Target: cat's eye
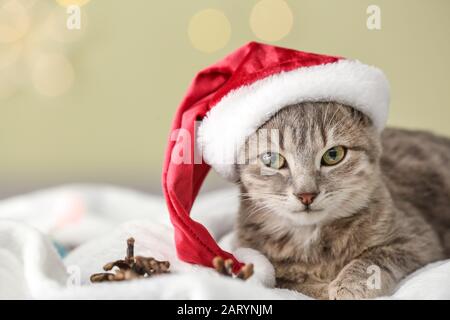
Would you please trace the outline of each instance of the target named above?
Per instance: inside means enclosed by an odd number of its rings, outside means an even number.
[[[285,166],[286,162],[285,158],[280,154],[279,153],[271,152],[266,152],[260,156],[260,158],[263,164],[267,167],[269,167],[277,170],[282,168]]]
[[[346,148],[342,146],[336,146],[326,151],[324,155],[322,157],[321,164],[325,166],[333,166],[341,162],[344,158],[346,154]]]

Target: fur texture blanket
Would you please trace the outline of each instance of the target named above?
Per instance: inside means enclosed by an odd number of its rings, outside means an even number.
[[[0,299],[250,299],[310,299],[297,292],[274,288],[274,270],[268,260],[258,252],[245,248],[234,248],[233,243],[233,223],[238,204],[237,190],[231,189],[205,194],[198,199],[192,213],[194,218],[204,224],[225,249],[232,250],[241,261],[255,263],[255,275],[247,281],[227,278],[205,268],[184,263],[177,259],[173,242],[173,231],[170,224],[163,199],[128,190],[106,186],[67,186],[17,197],[0,202]],[[125,240],[131,236],[136,239],[135,250],[136,255],[151,256],[161,260],[170,260],[172,273],[139,280],[122,282],[90,284],[89,275],[102,271],[102,266],[107,262],[123,258]],[[450,299],[450,260],[430,264],[403,280],[394,294],[386,299]]]

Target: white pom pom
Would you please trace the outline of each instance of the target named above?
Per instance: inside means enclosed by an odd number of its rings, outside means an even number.
[[[234,251],[235,257],[239,260],[244,263],[250,263],[254,264],[254,275],[247,280],[247,281],[260,284],[266,287],[275,287],[275,272],[274,268],[267,258],[262,254],[254,249],[246,248],[239,248]]]

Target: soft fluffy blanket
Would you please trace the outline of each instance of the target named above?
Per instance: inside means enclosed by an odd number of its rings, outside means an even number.
[[[253,250],[233,247],[233,223],[237,209],[237,191],[233,189],[204,194],[198,199],[192,213],[194,218],[202,222],[225,249],[232,250],[241,261],[255,263],[255,274],[250,280],[245,282],[220,276],[208,269],[183,263],[177,259],[173,243],[173,231],[168,219],[163,199],[127,190],[105,186],[68,186],[13,198],[0,202],[0,298],[55,299],[149,299],[309,299],[298,292],[273,288],[273,268],[264,256]],[[125,241],[130,235],[136,239],[135,254],[170,260],[172,273],[142,280],[113,283],[89,284],[89,275],[101,271],[104,263],[124,257]],[[450,260],[431,264],[413,274],[403,281],[390,299],[450,299]]]

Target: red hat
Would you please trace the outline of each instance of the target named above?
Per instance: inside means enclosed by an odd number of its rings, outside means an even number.
[[[180,259],[187,262],[211,267],[213,258],[217,256],[234,259],[234,272],[238,271],[242,265],[229,253],[221,250],[204,226],[190,218],[190,209],[211,166],[222,176],[232,181],[236,180],[235,164],[238,151],[248,137],[277,112],[287,106],[297,103],[309,101],[335,101],[351,106],[366,114],[380,131],[384,128],[387,118],[389,106],[389,86],[386,78],[381,70],[357,61],[334,56],[320,55],[252,42],[238,49],[220,61],[197,74],[176,113],[173,123],[163,169],[163,188],[171,220],[174,226],[177,252]],[[204,161],[194,158],[199,152],[203,157]],[[197,129],[197,121],[201,121]]]

